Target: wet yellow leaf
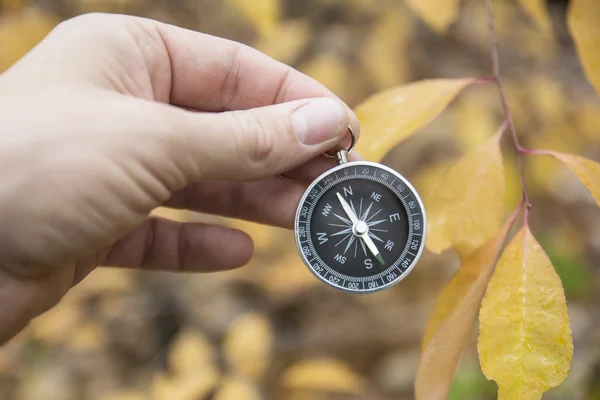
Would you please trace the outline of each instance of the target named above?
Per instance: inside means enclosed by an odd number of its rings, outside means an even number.
[[[263,37],[253,46],[260,51],[277,60],[286,64],[291,64],[295,63],[301,53],[305,50],[309,43],[311,38],[311,27],[304,19],[282,23],[278,26],[276,32],[272,35]]]
[[[598,205],[600,206],[600,164],[596,162],[580,156],[570,154],[555,152],[547,152],[551,155],[555,157],[563,163],[575,174],[592,196]]]
[[[568,26],[576,46],[581,61],[587,77],[599,94],[600,92],[600,52],[597,51],[600,47],[600,9],[596,0],[574,0],[570,2],[567,19]]]
[[[244,380],[235,378],[227,378],[224,382],[221,387],[216,393],[213,400],[261,400],[262,398],[257,389],[250,383]]]
[[[361,48],[360,59],[375,86],[379,89],[385,89],[408,81],[410,74],[410,67],[406,55],[410,41],[413,25],[412,21],[405,12],[391,11],[382,17],[366,39]]]
[[[23,56],[30,50],[51,31],[58,22],[56,18],[39,10],[34,8],[22,9],[20,12],[8,15],[0,18],[0,72],[4,71]]]
[[[439,79],[437,80],[424,80],[392,88],[378,93],[370,97],[356,107],[355,111],[361,123],[361,138],[357,145],[358,151],[367,159],[373,161],[379,161],[396,145],[423,127],[436,117],[455,97],[463,88],[472,83],[474,79]]]
[[[360,394],[364,392],[366,387],[366,382],[356,373],[340,360],[324,358],[322,359],[317,359],[302,361],[291,366],[284,372],[283,379],[283,385],[289,389],[295,389],[321,391],[327,392]]]
[[[254,25],[261,36],[266,37],[272,35],[276,32],[281,12],[279,0],[254,0],[250,1],[246,0],[228,0],[232,7],[240,12]]]
[[[503,162],[499,143],[501,136],[500,131],[485,144],[463,156],[446,175],[425,203],[428,213],[428,232],[427,247],[433,252],[437,254],[450,247],[454,247],[458,252],[463,260],[475,250],[490,239],[500,228],[504,211],[505,192]]]
[[[152,383],[152,400],[194,400],[201,399],[208,395],[216,386],[220,377],[219,371],[214,366],[206,366],[190,370],[183,375],[178,375],[171,377],[160,375],[155,376]]]
[[[184,374],[190,370],[204,366],[209,366],[215,363],[216,357],[216,353],[213,347],[205,336],[201,332],[185,330],[178,335],[169,351],[168,358],[169,365],[176,374]]]
[[[546,34],[551,35],[552,33],[552,23],[551,18],[546,5],[546,0],[519,0],[519,2],[524,11],[525,11],[534,22],[540,30]]]
[[[434,30],[440,33],[443,33],[447,31],[449,26],[457,19],[461,3],[461,0],[407,0],[406,3],[414,12],[422,18],[424,22]]]
[[[506,248],[500,258],[483,299],[480,312],[480,333],[478,347],[481,366],[486,377],[497,382],[499,389],[498,400],[540,400],[544,392],[562,383],[568,374],[573,352],[573,346],[564,292],[560,279],[542,248],[530,232],[528,226],[524,226]]]
[[[274,338],[273,328],[265,315],[253,312],[249,312],[236,319],[229,328],[223,344],[223,349],[226,358],[231,367],[238,373],[246,377],[253,379],[258,379],[262,377],[268,367],[271,360]]]
[[[426,400],[447,399],[454,375],[464,348],[472,331],[473,325],[494,266],[511,227],[520,210],[518,209],[497,234],[468,258],[462,265],[444,289],[438,298],[433,312],[427,326],[422,344],[421,362],[417,374],[415,385],[416,400]]]

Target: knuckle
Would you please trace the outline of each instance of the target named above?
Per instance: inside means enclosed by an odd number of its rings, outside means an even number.
[[[273,127],[262,119],[257,117],[252,111],[247,111],[243,113],[244,117],[240,114],[234,113],[235,128],[234,129],[236,140],[236,147],[238,156],[249,165],[253,165],[269,163],[275,153],[277,145],[276,140],[276,135],[273,134]]]

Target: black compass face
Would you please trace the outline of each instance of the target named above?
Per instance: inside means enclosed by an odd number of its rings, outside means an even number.
[[[394,171],[376,164],[361,162],[345,164],[334,169],[312,184],[299,207],[296,222],[297,243],[304,261],[317,276],[334,287],[355,292],[369,292],[382,289],[398,281],[414,266],[422,251],[425,232],[425,217],[421,202],[413,188],[405,179]]]

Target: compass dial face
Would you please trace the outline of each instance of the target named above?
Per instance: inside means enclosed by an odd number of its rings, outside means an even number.
[[[407,180],[395,171],[379,164],[367,162],[351,162],[339,166],[318,177],[307,190],[298,207],[295,224],[296,243],[303,261],[317,277],[330,285],[343,290],[354,292],[371,292],[383,289],[401,280],[413,268],[423,251],[426,235],[426,217],[422,202],[417,193]]]

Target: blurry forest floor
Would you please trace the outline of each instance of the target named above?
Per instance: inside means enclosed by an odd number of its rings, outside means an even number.
[[[251,264],[238,271],[208,275],[178,275],[100,268],[67,295],[58,307],[34,321],[24,332],[0,350],[0,399],[44,400],[245,399],[323,400],[328,399],[413,399],[412,384],[418,363],[420,340],[435,299],[459,263],[451,251],[438,257],[426,252],[410,277],[390,289],[370,296],[341,293],[317,281],[299,260],[291,232],[191,213],[157,210],[162,215],[181,220],[219,222],[245,230],[255,238],[257,253]],[[316,78],[353,106],[378,90],[419,79],[443,77],[486,76],[490,74],[489,41],[483,1],[465,0],[459,21],[444,37],[431,31],[399,0],[0,0],[0,71],[8,67],[59,21],[89,11],[116,12],[143,16],[246,43]],[[600,105],[583,76],[564,24],[566,1],[549,2],[556,28],[553,39],[538,31],[511,1],[495,1],[505,84],[518,131],[525,146],[572,152],[600,161]],[[544,399],[600,400],[600,289],[600,214],[580,184],[554,160],[527,158],[526,169],[534,206],[530,222],[561,276],[566,290],[575,344],[572,374],[562,386],[551,391]],[[409,178],[425,198],[440,177],[462,152],[479,145],[495,132],[502,120],[497,94],[491,85],[478,85],[463,92],[448,110],[428,127],[390,152],[383,162]],[[479,369],[474,336],[456,377],[451,399],[494,399],[495,383],[486,381]],[[514,156],[507,168],[507,200],[510,210],[520,201],[520,189]],[[510,143],[506,140],[506,153],[512,154]]]

